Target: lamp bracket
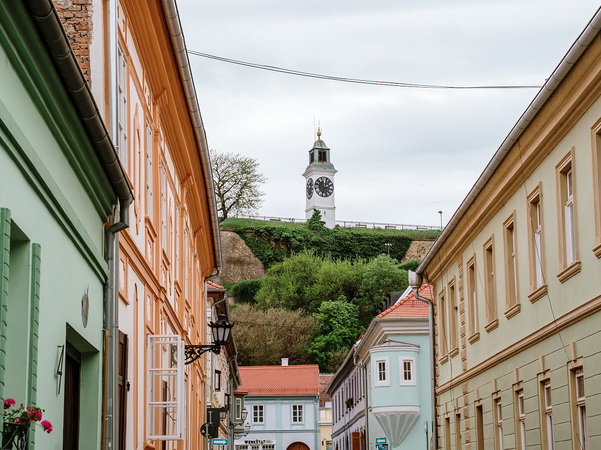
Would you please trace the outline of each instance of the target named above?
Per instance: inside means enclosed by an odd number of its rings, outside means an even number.
[[[211,351],[216,354],[219,354],[221,346],[214,344],[209,345],[185,345],[185,365],[190,364],[195,361],[207,351]]]

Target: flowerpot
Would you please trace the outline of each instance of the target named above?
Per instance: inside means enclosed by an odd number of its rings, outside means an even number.
[[[28,446],[28,438],[29,428],[22,425],[4,422],[3,425],[2,446],[2,450],[27,450]]]

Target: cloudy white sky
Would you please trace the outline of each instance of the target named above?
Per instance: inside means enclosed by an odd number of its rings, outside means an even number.
[[[315,140],[314,123],[319,123],[338,173],[335,178],[336,218],[342,220],[431,225],[440,225],[439,209],[446,224],[514,124],[536,94],[538,89],[502,90],[426,90],[351,84],[286,75],[239,66],[190,55],[196,87],[210,147],[220,152],[238,153],[257,159],[261,171],[269,180],[263,189],[266,194],[260,215],[304,218],[305,184],[302,174],[308,162],[308,152]],[[542,85],[599,7],[599,3],[591,0],[367,0],[178,0],[178,6],[188,49],[233,59],[303,71],[343,77],[438,85]]]

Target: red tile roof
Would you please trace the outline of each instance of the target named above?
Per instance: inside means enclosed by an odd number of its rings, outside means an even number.
[[[411,318],[428,318],[428,304],[415,298],[413,291],[411,292],[388,309],[375,317],[378,318],[396,318],[400,319]],[[433,291],[432,286],[428,284],[424,284],[419,289],[419,295],[430,300],[433,298]]]
[[[242,383],[239,389],[248,391],[248,395],[319,395],[319,370],[318,365],[297,365],[279,366],[243,366],[239,367],[239,371]]]
[[[207,285],[209,288],[220,289],[225,289],[224,287],[209,280],[207,280]]]

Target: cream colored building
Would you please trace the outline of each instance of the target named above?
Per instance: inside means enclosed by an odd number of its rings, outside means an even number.
[[[416,272],[434,287],[437,421],[438,449],[601,449],[601,180],[601,13],[597,13],[504,141]]]

